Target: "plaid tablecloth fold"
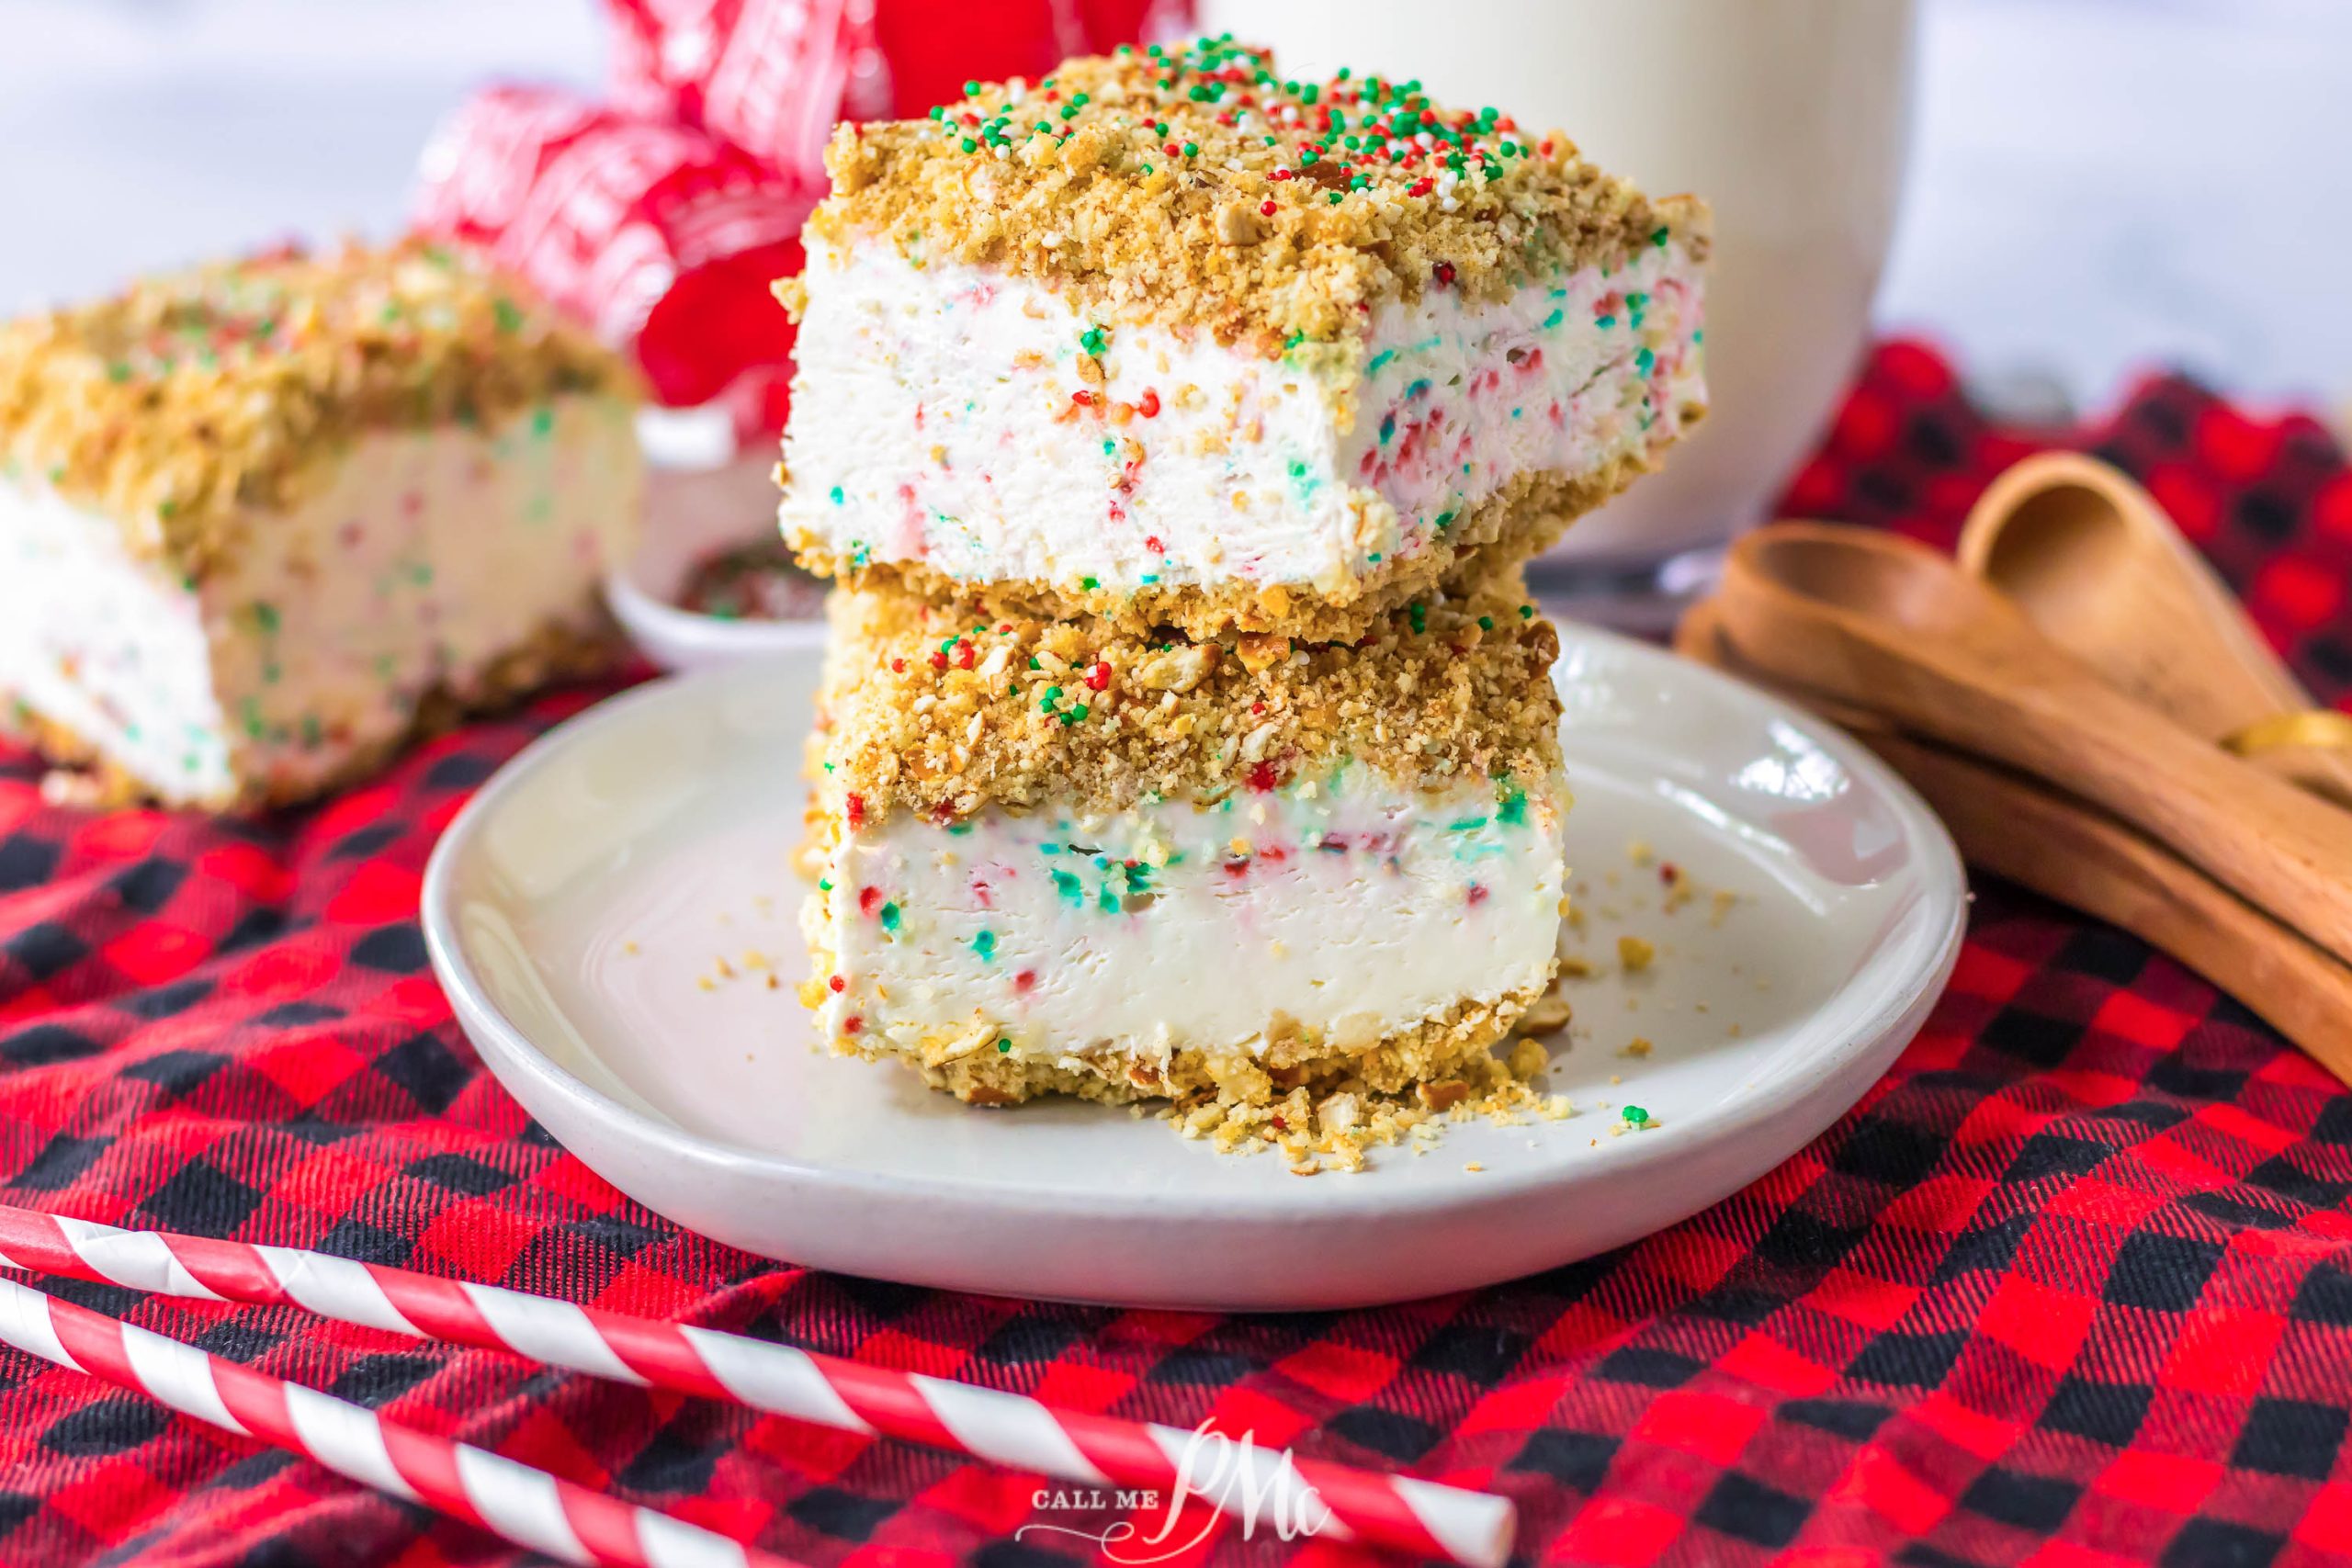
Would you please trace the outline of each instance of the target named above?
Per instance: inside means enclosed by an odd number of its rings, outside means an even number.
[[[684,1234],[623,1199],[550,1143],[481,1068],[427,971],[413,913],[428,848],[470,789],[526,741],[600,694],[570,692],[428,745],[374,784],[311,812],[259,824],[45,807],[28,758],[0,757],[0,1197],[94,1219],[308,1247],[775,1337],[813,1348],[1184,1426],[1207,1418],[1306,1451],[1508,1491],[1522,1508],[1521,1557],[1554,1563],[2295,1563],[2352,1559],[2352,1100],[2236,1005],[2134,942],[1999,885],[1983,886],[1954,986],[1895,1069],[1837,1127],[1750,1190],[1623,1251],[1498,1289],[1385,1310],[1260,1319],[1085,1309],[956,1295],[774,1266]],[[877,1562],[1056,1568],[1086,1550],[1069,1535],[1013,1535],[1033,1520],[1101,1531],[1113,1516],[1035,1509],[1036,1481],[932,1453],[269,1311],[151,1302],[106,1287],[51,1283],[67,1297],[818,1564]],[[0,1357],[0,1562],[471,1563],[514,1560],[496,1540],[12,1352]],[[2256,418],[2177,378],[2141,386],[2111,422],[2072,437],[2140,474],[2224,571],[2312,686],[2337,698],[2352,688],[2352,468],[2315,423]],[[1897,342],[1878,350],[1788,507],[1946,540],[1989,475],[2040,442],[1987,426],[1931,349]],[[1184,1555],[1335,1564],[1353,1551],[1223,1539]]]

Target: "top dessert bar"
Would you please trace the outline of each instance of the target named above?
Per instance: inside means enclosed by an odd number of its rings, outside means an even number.
[[[841,127],[827,154],[834,188],[809,221],[807,270],[778,291],[800,320],[796,391],[783,468],[785,536],[818,570],[1047,614],[1085,613],[1202,636],[1258,631],[1345,638],[1482,557],[1482,570],[1542,547],[1570,519],[1630,482],[1702,412],[1701,267],[1709,247],[1706,210],[1690,198],[1653,199],[1581,160],[1565,134],[1524,132],[1506,115],[1439,107],[1414,82],[1284,80],[1268,53],[1221,39],[1070,62],[1039,83],[978,84],[926,120]]]

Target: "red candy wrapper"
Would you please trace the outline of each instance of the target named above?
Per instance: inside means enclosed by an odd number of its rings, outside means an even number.
[[[768,291],[773,279],[799,270],[799,227],[822,189],[692,127],[638,118],[551,89],[504,86],[480,93],[438,129],[424,154],[414,218],[424,231],[479,247],[637,359],[661,401],[677,407],[725,398],[749,430],[780,425],[793,330]]]
[[[1190,28],[1191,0],[605,0],[615,27],[613,99],[636,113],[673,118],[732,141],[773,165],[822,185],[821,151],[836,120],[920,117],[934,103],[956,98],[965,81],[1040,76],[1070,55],[1102,52],[1123,43],[1175,37]]]

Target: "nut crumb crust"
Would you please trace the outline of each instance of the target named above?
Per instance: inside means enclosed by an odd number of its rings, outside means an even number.
[[[1455,789],[1464,778],[1506,780],[1522,789],[1544,788],[1559,768],[1558,701],[1548,673],[1559,648],[1556,631],[1523,597],[1523,585],[1513,573],[1394,611],[1353,643],[1313,642],[1269,633],[1196,642],[1171,632],[1140,635],[1101,621],[1004,617],[889,590],[836,591],[817,747],[821,809],[867,825],[902,808],[944,823],[992,805],[1018,810],[1061,803],[1108,812],[1153,798],[1214,801],[1239,790],[1273,790],[1345,762],[1369,767],[1411,789]]]
[[[1507,114],[1436,105],[1415,83],[1341,74],[1327,84],[1283,78],[1270,51],[1233,43],[1229,36],[1068,61],[1039,83],[966,84],[966,96],[921,120],[842,125],[826,152],[833,190],[808,220],[812,234],[835,246],[878,235],[912,259],[948,257],[1049,281],[1116,317],[1177,321],[1270,355],[1320,346],[1351,362],[1374,305],[1436,287],[1497,301],[1523,281],[1573,265],[1620,265],[1640,248],[1679,240],[1700,260],[1710,247],[1707,209],[1693,197],[1654,199],[1582,159],[1563,132],[1523,133]],[[788,310],[804,298],[789,279],[777,288]]]
[[[0,323],[0,479],[44,484],[117,520],[130,552],[195,581],[228,558],[252,513],[288,507],[351,440],[368,431],[460,423],[491,427],[559,394],[608,392],[636,396],[635,375],[588,333],[466,252],[413,238],[379,249],[351,245],[318,254],[291,250],[142,279],[108,299]]]

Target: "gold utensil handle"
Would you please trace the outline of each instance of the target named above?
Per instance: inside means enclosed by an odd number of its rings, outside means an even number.
[[[2222,739],[2222,748],[2244,758],[2287,748],[2352,749],[2352,714],[2321,708],[2273,716],[2255,722]]]

